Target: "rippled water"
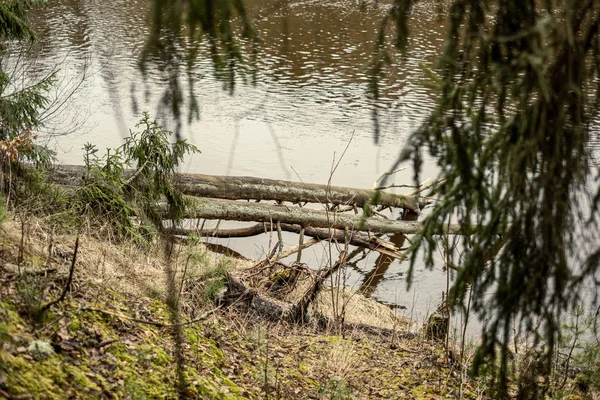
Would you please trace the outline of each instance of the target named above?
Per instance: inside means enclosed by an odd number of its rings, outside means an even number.
[[[256,86],[240,82],[231,97],[214,77],[210,61],[200,62],[195,71],[196,91],[200,105],[200,120],[183,127],[183,136],[203,151],[187,163],[186,171],[214,174],[247,175],[326,183],[334,161],[348,148],[332,179],[332,184],[371,188],[375,179],[393,163],[410,131],[418,125],[432,104],[431,94],[419,83],[423,77],[421,64],[430,65],[440,50],[443,37],[443,21],[437,10],[437,1],[422,1],[411,17],[411,41],[408,53],[402,57],[395,55],[383,85],[381,99],[375,103],[367,98],[367,69],[379,25],[387,5],[353,0],[328,1],[314,0],[304,1],[246,0],[262,41]],[[74,129],[75,134],[54,137],[50,142],[58,148],[61,162],[82,163],[82,145],[89,141],[101,147],[118,146],[139,118],[142,110],[148,110],[168,126],[173,126],[172,120],[158,102],[166,84],[166,72],[154,69],[145,80],[137,68],[138,58],[148,30],[146,23],[147,2],[126,0],[56,0],[34,15],[34,20],[39,36],[37,67],[41,70],[60,64],[61,87],[67,90],[75,85],[83,72],[87,77],[59,118],[53,120],[53,135]],[[404,306],[420,315],[433,309],[446,285],[442,270],[426,271],[418,265],[414,288],[407,293],[405,282],[406,263],[390,260],[373,253],[348,270],[348,286],[365,288],[375,298],[385,303]],[[226,245],[246,256],[258,258],[266,251],[270,239],[264,238],[213,240],[216,244]],[[315,246],[304,253],[310,264],[325,263],[328,256],[327,248]],[[379,145],[374,144],[372,112],[374,105],[378,109],[381,125]],[[396,175],[397,183],[411,183],[412,172],[408,169]],[[436,171],[431,162],[426,162],[423,178],[435,178]],[[297,235],[285,234],[286,245],[296,245]],[[72,121],[80,121],[83,116],[87,118],[85,125],[75,127]],[[366,284],[371,278],[377,285]]]

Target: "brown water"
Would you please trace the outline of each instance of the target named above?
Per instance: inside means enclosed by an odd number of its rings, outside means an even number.
[[[194,71],[201,119],[183,127],[183,136],[202,150],[186,164],[185,171],[214,174],[247,175],[319,183],[328,182],[333,162],[348,148],[331,180],[332,184],[368,188],[393,163],[411,130],[417,126],[432,105],[431,95],[419,83],[423,76],[420,64],[430,65],[440,51],[444,25],[437,12],[437,1],[422,1],[411,17],[412,34],[408,52],[404,57],[394,56],[380,99],[375,103],[367,98],[367,67],[378,27],[387,6],[368,2],[361,8],[357,0],[307,1],[246,0],[262,41],[257,86],[238,83],[233,97],[222,90],[222,84],[216,81],[209,61],[199,63]],[[174,123],[158,102],[166,84],[166,76],[160,70],[152,70],[145,81],[137,68],[138,56],[148,30],[146,24],[147,2],[127,0],[55,0],[34,16],[39,38],[37,68],[43,69],[60,64],[61,88],[73,87],[84,70],[87,78],[52,126],[49,135],[74,130],[74,134],[50,138],[63,163],[82,163],[83,144],[90,141],[101,148],[118,146],[139,119],[142,110],[148,110],[168,127]],[[446,284],[446,277],[439,267],[430,272],[418,264],[413,288],[408,293],[404,276],[409,265],[371,253],[347,269],[347,285],[355,289],[360,288],[381,302],[407,308],[417,318],[434,309]],[[216,245],[227,246],[247,257],[258,258],[268,251],[269,237],[210,241]],[[328,247],[318,245],[305,251],[303,260],[313,266],[327,263],[329,255]],[[373,142],[372,107],[378,108],[381,126],[379,145]],[[437,174],[432,162],[426,161],[422,178],[435,178]],[[411,183],[412,171],[408,169],[396,175],[396,183]],[[286,245],[296,245],[297,236],[285,233]],[[87,121],[81,126],[75,124],[84,117]],[[222,222],[221,227],[235,224]]]

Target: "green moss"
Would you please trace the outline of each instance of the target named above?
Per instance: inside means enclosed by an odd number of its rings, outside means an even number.
[[[291,369],[282,372],[291,378],[293,378],[303,382],[311,386],[318,387],[320,386],[319,383],[312,379],[307,376],[312,370],[308,365],[304,363],[300,363],[298,369]],[[287,365],[293,365],[292,363]]]
[[[209,339],[207,340],[212,350],[211,356],[212,355],[215,359],[219,360],[222,360],[224,357],[223,351],[219,348],[217,347],[215,342]]]
[[[189,344],[195,345],[200,343],[200,335],[198,330],[197,330],[193,327],[187,327],[183,329],[183,333],[187,340]]]
[[[68,376],[69,381],[75,386],[81,388],[87,392],[101,392],[100,387],[90,379],[86,374],[91,372],[85,367],[78,367],[71,365],[66,365],[64,369]]]
[[[78,367],[65,363],[59,356],[54,356],[43,362],[30,361],[21,356],[17,356],[2,352],[0,356],[0,363],[7,377],[6,387],[8,392],[14,395],[30,395],[34,398],[55,399],[63,399],[67,390],[76,393],[86,393],[95,396],[101,392],[100,388],[86,376],[85,372]]]
[[[141,345],[136,348],[136,351],[139,362],[144,365],[150,363],[156,366],[167,366],[173,362],[173,358],[167,354],[167,352],[162,348],[155,345],[144,344],[146,345]]]
[[[3,195],[1,193],[0,195],[0,224],[1,224],[7,219],[7,215],[8,213],[6,207],[6,201]]]
[[[0,362],[3,366],[4,372],[11,372],[7,376],[6,388],[11,395],[28,394],[38,398],[47,393],[50,399],[60,398],[54,393],[55,385],[53,379],[47,376],[51,368],[43,368],[40,364],[40,368],[36,368],[23,358],[11,355],[3,352],[0,356]]]
[[[129,349],[124,344],[118,344],[110,347],[109,352],[115,356],[117,360],[117,364],[112,378],[117,381],[118,386],[112,388],[112,392],[119,397],[138,399],[171,398],[175,398],[175,375],[173,366],[169,364],[162,366],[147,361],[145,357],[150,352],[150,347],[146,347],[144,351],[140,351],[139,348]],[[140,354],[144,355],[143,362],[140,362]],[[156,352],[159,350],[153,347],[152,352]],[[138,353],[137,357],[132,353]]]
[[[116,319],[94,311],[83,311],[79,312],[73,312],[67,328],[71,334],[75,336],[85,335],[87,331],[93,330],[96,333],[100,333],[101,340],[112,338],[115,339],[118,337],[118,331],[115,330],[120,326],[120,322]],[[92,304],[92,307],[99,308],[107,307],[101,304]],[[77,306],[73,305],[73,311],[77,310]]]
[[[70,322],[68,326],[68,330],[74,332],[79,331],[81,328],[81,322],[79,319],[75,318],[73,318]]]
[[[427,400],[431,399],[432,395],[432,391],[428,391],[428,388],[422,386],[418,386],[418,387],[412,389],[411,392],[413,395],[418,400],[423,400],[427,399]]]
[[[10,325],[7,324],[3,322],[0,322],[0,343],[3,343],[12,342],[12,331]]]
[[[152,312],[157,320],[161,320],[168,321],[170,317],[170,314],[168,306],[163,302],[159,300],[154,300],[147,306],[148,310]]]
[[[129,352],[127,347],[121,343],[117,343],[109,347],[107,352],[115,356],[117,359],[126,363],[130,363],[134,365],[137,361],[137,358]]]
[[[19,330],[17,327],[21,324],[20,318],[14,310],[12,305],[6,302],[0,302],[0,343],[7,342],[13,342],[14,336],[18,334]]]
[[[312,368],[311,367],[308,363],[304,362],[300,362],[298,365],[298,369],[301,373],[305,374],[311,371]]]
[[[136,399],[156,399],[160,398],[167,399],[173,399],[177,398],[176,394],[175,385],[161,379],[160,375],[156,373],[146,374],[132,373],[126,378],[123,389],[124,395],[125,398]]]

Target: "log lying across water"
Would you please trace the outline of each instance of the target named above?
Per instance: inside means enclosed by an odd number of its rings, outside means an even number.
[[[249,177],[241,177],[219,176],[199,174],[177,174],[175,178],[176,184],[183,193],[190,196],[216,198],[235,200],[271,200],[298,203],[325,203],[337,205],[347,204],[362,207],[369,201],[374,205],[379,205],[407,209],[417,213],[425,206],[426,202],[415,197],[399,195],[387,192],[363,189],[307,183]],[[49,175],[51,181],[62,185],[79,186],[83,183],[83,178],[86,169],[82,166],[62,165],[54,168]],[[131,175],[133,171],[127,171],[126,176]]]
[[[176,181],[183,193],[192,196],[205,196],[217,198],[198,198],[198,207],[187,215],[187,218],[216,219],[270,223],[277,222],[305,227],[384,233],[397,234],[413,234],[421,230],[421,224],[417,222],[391,220],[315,210],[304,208],[236,201],[230,199],[247,200],[273,200],[291,202],[319,202],[331,204],[350,204],[361,206],[373,198],[379,199],[373,204],[402,208],[418,213],[425,204],[416,198],[369,190],[255,178],[251,177],[232,177],[195,174],[177,174]],[[86,170],[84,166],[62,165],[54,168],[49,175],[50,181],[61,185],[76,186],[82,185]],[[445,226],[441,234],[468,234],[458,225]],[[132,175],[133,171],[125,171],[124,178]]]
[[[413,221],[392,220],[371,217],[365,218],[359,215],[352,215],[336,213],[297,207],[288,207],[284,205],[274,205],[227,200],[201,198],[198,202],[197,207],[186,214],[185,218],[202,219],[218,219],[238,221],[271,222],[278,222],[308,227],[346,230],[353,231],[367,231],[383,233],[415,234],[423,227],[419,222]],[[442,234],[466,234],[459,225],[445,226]]]
[[[382,239],[373,235],[367,235],[356,232],[348,232],[347,236],[345,231],[337,229],[317,228],[307,226],[304,230],[303,235],[322,240],[334,240],[340,243],[344,243],[347,239],[349,244],[377,251],[394,258],[402,258],[403,256],[399,251],[398,247],[393,243]],[[208,236],[224,238],[257,236],[271,231],[275,232],[277,228],[276,224],[266,223],[260,223],[249,227],[241,228],[212,230],[208,229],[200,230],[178,228],[171,231],[175,235],[187,235],[194,234],[204,237]],[[290,232],[299,234],[302,230],[302,226],[293,224],[280,223],[280,227],[282,231]]]

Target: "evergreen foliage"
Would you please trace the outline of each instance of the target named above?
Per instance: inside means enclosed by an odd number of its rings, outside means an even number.
[[[107,149],[106,154],[101,157],[97,156],[98,150],[93,144],[85,144],[84,160],[87,171],[83,186],[77,190],[74,200],[78,215],[84,215],[88,221],[100,222],[100,225],[107,224],[109,232],[102,232],[105,234],[111,232],[118,238],[127,237],[144,243],[148,241],[143,228],[139,230],[135,223],[136,212],[134,208],[125,198],[125,180],[121,175],[124,169],[124,161],[120,149],[115,150]]]
[[[26,21],[33,6],[44,4],[39,0],[11,0],[0,2],[0,58],[5,61],[0,66],[0,183],[4,191],[11,186],[6,184],[11,176],[19,176],[23,171],[17,161],[29,161],[38,166],[45,167],[49,165],[54,155],[52,151],[34,143],[35,137],[32,132],[42,125],[41,113],[49,103],[47,95],[55,80],[55,74],[51,73],[39,81],[29,82],[24,85],[20,76],[14,76],[9,61],[9,56],[16,46],[25,46],[35,40],[35,34]]]
[[[41,125],[40,112],[48,104],[47,93],[55,79],[54,74],[50,74],[38,82],[22,87],[15,84],[15,77],[11,76],[9,66],[2,64],[0,68],[0,113],[1,119],[0,140],[10,140],[31,130]],[[0,52],[3,58],[10,52],[10,45],[18,41],[18,45],[23,46],[35,39],[35,35],[27,23],[27,17],[33,6],[43,4],[43,1],[24,0],[0,1]]]
[[[135,174],[127,180],[127,187],[128,195],[154,226],[161,227],[164,216],[158,212],[157,202],[162,199],[166,200],[168,208],[168,218],[175,222],[180,222],[186,209],[193,204],[190,200],[186,200],[180,190],[175,187],[173,181],[174,175],[177,169],[184,160],[185,155],[200,152],[197,148],[183,140],[178,140],[172,144],[168,141],[172,132],[166,130],[155,121],[150,119],[149,114],[145,112],[141,120],[135,127],[143,127],[142,132],[132,132],[121,148],[126,165],[135,167]]]
[[[161,202],[166,202],[168,217],[174,224],[182,220],[185,210],[192,205],[173,184],[174,174],[186,155],[198,152],[196,147],[180,139],[172,144],[168,141],[172,133],[164,129],[145,112],[141,120],[136,126],[144,128],[138,132],[131,132],[123,145],[116,149],[108,149],[105,155],[101,157],[97,156],[98,150],[94,145],[86,144],[84,160],[87,169],[86,184],[78,190],[77,204],[80,208],[80,213],[100,218],[112,225],[112,230],[120,236],[128,237],[148,242],[151,238],[150,234],[152,230],[162,232],[165,215],[161,214]],[[134,168],[131,176],[127,177],[124,173],[130,167]],[[141,227],[135,222],[139,219]]]
[[[14,0],[10,1],[4,1],[0,3],[0,37],[4,40],[32,40],[35,38],[35,34],[28,24],[27,19],[29,13],[33,7],[44,3],[44,0]]]
[[[496,398],[508,398],[512,334],[515,323],[533,337],[538,353],[536,367],[521,375],[517,385],[520,398],[538,398],[547,393],[549,380],[540,380],[535,377],[549,375],[563,315],[582,301],[582,281],[595,281],[600,259],[600,249],[582,261],[580,226],[587,222],[587,230],[596,228],[600,191],[591,202],[585,187],[597,176],[597,167],[591,164],[588,142],[597,126],[600,95],[600,2],[595,0],[556,0],[534,1],[500,0],[451,0],[449,4],[447,38],[435,72],[439,75],[437,106],[422,125],[412,135],[399,160],[413,162],[418,183],[424,152],[435,159],[445,179],[438,189],[440,198],[424,221],[424,229],[414,242],[412,261],[413,266],[419,249],[424,249],[426,265],[433,266],[436,249],[435,235],[451,220],[458,220],[467,230],[475,225],[472,235],[464,239],[464,259],[449,298],[457,306],[466,307],[466,296],[473,287],[472,308],[484,322],[482,343],[474,361],[474,373],[491,370]],[[401,46],[405,43],[407,19],[404,10],[411,8],[412,0],[396,0],[385,23],[398,23],[396,43]],[[499,240],[505,243],[502,249],[491,261],[489,252]]]

